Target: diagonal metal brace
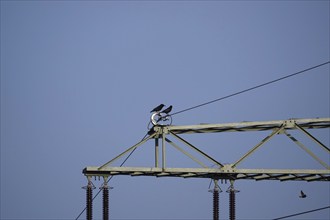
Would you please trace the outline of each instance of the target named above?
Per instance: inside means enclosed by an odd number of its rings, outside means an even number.
[[[306,152],[312,157],[316,160],[324,167],[327,169],[330,169],[330,167],[324,162],[320,159],[304,145],[294,137],[290,134],[285,131],[284,132],[288,138],[289,138],[296,144]]]
[[[187,156],[194,161],[200,165],[205,168],[208,168],[205,164],[200,161],[189,153],[184,150],[170,140],[166,138],[165,139],[165,140],[178,150]]]
[[[327,147],[313,136],[308,132],[296,123],[295,124],[296,128],[297,128],[309,137],[318,144],[325,150],[329,153],[330,153],[330,149]]]
[[[176,138],[184,143],[188,146],[196,151],[211,161],[215,163],[221,167],[225,166],[219,162],[211,157],[207,154],[202,151],[185,140],[179,136],[170,131],[168,132],[173,135]]]
[[[158,135],[157,131],[156,133],[154,133],[148,137],[142,140],[136,144],[129,148],[125,151],[114,158],[106,163],[99,167],[98,170],[102,170],[105,167],[109,165],[123,156],[129,152],[133,150],[146,142],[157,135]]]
[[[249,151],[236,162],[231,166],[234,167],[235,167],[251,154],[260,147],[268,141],[274,136],[277,134],[278,134],[284,130],[284,126],[283,125],[277,129],[275,129],[272,133],[262,140],[262,141]]]

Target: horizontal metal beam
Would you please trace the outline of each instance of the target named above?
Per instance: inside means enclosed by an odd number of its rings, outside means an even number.
[[[86,167],[83,171],[84,175],[88,177],[106,177],[116,175],[145,176],[166,177],[199,178],[205,178],[231,180],[245,179],[248,180],[270,180],[289,181],[293,180],[306,181],[330,181],[330,170],[328,165],[320,160],[312,152],[291,136],[288,136],[311,156],[322,164],[325,169],[320,169],[316,170],[312,169],[238,169],[237,165],[243,160],[251,154],[265,142],[278,133],[286,133],[287,130],[292,130],[296,129],[301,131],[313,140],[329,153],[329,148],[327,147],[306,131],[308,129],[313,129],[330,128],[330,118],[315,118],[313,119],[294,119],[271,121],[245,122],[218,124],[204,124],[196,125],[176,126],[156,125],[148,132],[149,136],[103,165],[98,167]],[[222,164],[183,139],[179,134],[213,133],[218,132],[235,132],[258,131],[265,131],[267,130],[273,131],[270,135],[249,151],[235,163],[231,164]],[[111,164],[126,154],[134,150],[149,140],[154,139],[158,140],[158,138],[162,138],[163,144],[162,152],[163,164],[162,168],[158,166],[158,141],[156,141],[155,167],[110,167]],[[204,168],[167,168],[165,165],[165,140],[169,143],[203,167]],[[191,154],[176,145],[165,136],[170,134],[194,150],[200,155],[219,165],[219,167],[208,167]]]
[[[329,128],[330,126],[330,118],[315,118],[313,119],[294,119],[282,120],[270,121],[248,122],[229,123],[219,124],[202,124],[196,125],[174,126],[167,126],[168,130],[176,134],[183,134],[204,133],[229,132],[234,132],[255,131],[259,131],[272,130],[284,126],[284,129],[297,129],[296,125],[304,129],[308,129]]]
[[[84,175],[89,176],[108,176],[119,175],[142,176],[171,177],[196,178],[202,178],[225,179],[233,180],[237,179],[268,180],[277,180],[284,181],[288,180],[311,181],[315,180],[322,181],[330,181],[330,170],[295,169],[239,169],[226,167],[220,169],[212,168],[164,168],[166,169],[155,167],[106,167],[101,170],[97,167],[86,167],[83,171]]]

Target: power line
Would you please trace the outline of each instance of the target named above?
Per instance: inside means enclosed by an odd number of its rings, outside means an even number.
[[[268,85],[285,79],[301,74],[306,72],[317,68],[328,64],[330,63],[330,61],[327,61],[327,62],[319,64],[320,65],[313,66],[297,72],[290,74],[285,76],[268,82],[252,87],[235,93],[210,101],[194,106],[177,112],[170,114],[170,116],[172,116],[178,114],[198,108],[212,103],[226,99],[243,93]]]
[[[134,148],[130,153],[120,165],[120,167],[122,167],[134,152],[137,148]],[[78,220],[82,214],[86,211],[87,207],[85,206],[84,208],[79,214],[76,218],[75,220]],[[99,195],[102,190],[102,188],[99,189],[99,190],[92,199],[93,202],[95,198]],[[140,140],[143,141],[145,139],[148,134],[147,134]],[[112,175],[107,181],[108,184],[109,182],[113,177]]]
[[[219,101],[238,95],[258,88],[277,82],[297,75],[328,64],[330,63],[330,61],[327,61],[327,62],[314,66],[305,69],[288,75],[268,82],[249,88],[229,95],[210,101],[191,107],[171,114],[169,115],[172,116],[178,114],[204,106]],[[274,219],[275,220],[281,219],[304,214],[321,210],[328,208],[330,208],[330,206],[322,208],[313,210],[312,210],[305,212],[292,215]],[[120,167],[122,167],[129,158],[134,152],[136,149],[135,147],[121,164]],[[77,217],[76,220],[78,220],[83,213],[85,212],[87,207],[85,207]],[[92,199],[92,202],[99,195],[102,190],[101,188],[97,193]],[[107,181],[107,184],[113,177],[112,175]],[[141,141],[144,140],[147,135],[147,133],[142,139]]]
[[[285,216],[278,218],[272,219],[274,220],[278,220],[287,218],[296,216],[305,214],[318,211],[330,208],[330,206],[326,206],[328,207],[324,207],[312,210],[307,211],[294,214],[286,216]]]

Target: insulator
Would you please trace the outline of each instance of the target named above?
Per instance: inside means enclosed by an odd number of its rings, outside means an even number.
[[[236,204],[235,198],[235,194],[236,194],[235,190],[230,190],[229,194],[230,198],[229,205],[230,216],[230,220],[235,220],[235,204],[236,206],[235,202]]]
[[[109,218],[109,189],[108,187],[104,187],[103,190],[103,220],[108,220]]]
[[[239,192],[240,191],[235,189],[233,183],[234,185],[234,181],[232,179],[231,184],[227,191],[229,194],[229,219],[231,220],[235,220],[236,218],[236,198],[235,198],[236,196],[235,194]]]
[[[213,219],[215,220],[219,220],[219,192],[218,190],[214,190],[213,193]]]
[[[93,187],[91,183],[88,183],[88,186],[86,188],[86,219],[88,220],[92,220],[92,208],[93,192],[92,194]]]

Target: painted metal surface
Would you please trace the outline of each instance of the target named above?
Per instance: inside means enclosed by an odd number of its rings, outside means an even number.
[[[111,160],[101,166],[87,167],[83,169],[83,174],[88,177],[104,177],[116,175],[144,176],[167,177],[198,178],[208,178],[216,180],[238,180],[242,179],[259,181],[264,180],[293,181],[330,181],[330,168],[329,164],[323,161],[304,145],[290,134],[286,131],[295,130],[299,131],[303,134],[314,141],[320,147],[325,150],[325,154],[330,154],[330,149],[318,140],[307,131],[309,129],[321,129],[330,128],[330,118],[317,118],[313,119],[294,119],[273,121],[255,122],[246,122],[219,124],[187,125],[187,126],[158,125],[157,122],[149,131],[148,136]],[[237,165],[250,156],[258,149],[277,134],[284,134],[306,152],[310,156],[322,165],[325,169],[245,169],[237,168]],[[272,132],[252,148],[235,162],[230,164],[223,164],[201,150],[180,136],[180,134],[196,134],[226,132],[251,132],[266,131],[268,130]],[[155,159],[154,167],[112,167],[111,164],[117,160],[152,139],[155,140]],[[167,167],[166,160],[166,143],[168,143],[189,158],[198,164],[202,168],[173,168]],[[184,150],[168,138],[169,136],[173,137],[196,154],[210,162],[216,165],[216,167],[208,167],[200,160],[187,151]],[[161,140],[161,150],[159,153],[159,137]],[[160,159],[162,160],[161,167],[159,165]]]

